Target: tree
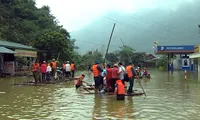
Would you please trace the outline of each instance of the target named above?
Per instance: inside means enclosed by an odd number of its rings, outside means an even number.
[[[66,49],[68,49],[68,44],[69,44],[65,39],[64,35],[60,34],[62,33],[56,32],[47,32],[43,34],[35,41],[34,45],[37,49],[41,50],[45,50],[47,51],[47,55],[55,58],[58,54],[59,53],[63,55],[61,56],[66,55],[65,52],[66,54]]]

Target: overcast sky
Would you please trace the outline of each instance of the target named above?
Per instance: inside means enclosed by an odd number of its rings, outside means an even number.
[[[69,32],[79,30],[83,28],[92,22],[108,12],[115,11],[125,14],[130,14],[138,12],[142,10],[146,10],[158,8],[167,10],[171,10],[176,11],[179,7],[182,4],[188,2],[194,2],[194,0],[36,0],[36,3],[38,7],[40,7],[44,5],[48,5],[50,8],[53,15],[57,17],[57,18],[60,22]]]

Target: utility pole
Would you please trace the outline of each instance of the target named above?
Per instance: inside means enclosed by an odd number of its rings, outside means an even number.
[[[115,27],[116,23],[114,23],[111,33],[110,38],[108,43],[107,48],[105,55],[104,62],[103,62],[105,65],[105,60],[106,60],[109,48],[112,37]]]

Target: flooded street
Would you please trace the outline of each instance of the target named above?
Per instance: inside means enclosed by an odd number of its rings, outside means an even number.
[[[50,84],[43,86],[13,86],[12,83],[18,83],[28,80],[24,76],[17,79],[11,78],[1,78],[0,83],[0,120],[26,120],[30,119],[37,120],[78,120],[82,119],[85,120],[89,120],[116,119],[145,120],[165,119],[168,120],[198,120],[200,117],[200,82],[198,82],[195,76],[189,76],[189,80],[185,81],[183,72],[175,72],[171,74],[166,73],[168,72],[153,70],[148,71],[151,73],[152,79],[148,80],[142,80],[142,85],[148,97],[142,96],[126,97],[126,101],[116,101],[114,96],[110,95],[105,95],[83,94],[87,91],[77,91],[75,90],[73,82],[66,82],[58,84]],[[141,92],[141,88],[138,82],[135,82],[135,89]],[[86,81],[91,81],[93,80],[86,75]]]

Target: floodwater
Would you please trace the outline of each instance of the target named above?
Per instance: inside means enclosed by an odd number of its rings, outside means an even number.
[[[0,78],[0,120],[81,120],[107,120],[111,119],[138,120],[154,120],[158,119],[167,120],[198,120],[200,117],[200,82],[196,78],[196,76],[190,75],[186,81],[184,79],[184,74],[181,72],[175,72],[172,74],[168,74],[168,72],[154,70],[150,70],[151,75],[153,79],[147,80],[142,79],[142,85],[148,97],[142,96],[126,97],[125,101],[116,101],[114,96],[110,95],[105,95],[83,94],[87,91],[76,91],[74,87],[73,82],[66,82],[58,84],[42,86],[13,86],[12,83],[18,83],[28,80],[24,77],[14,78]],[[135,89],[141,92],[141,88],[138,82],[135,82]],[[87,81],[91,81],[91,78],[86,78]]]

